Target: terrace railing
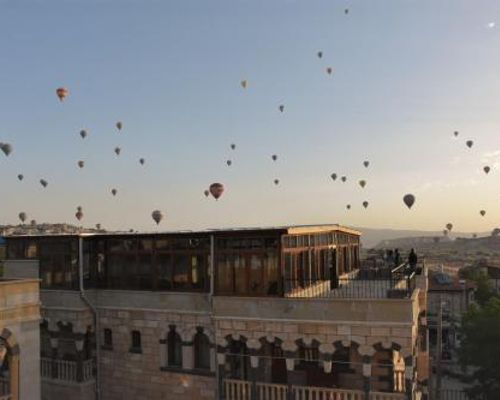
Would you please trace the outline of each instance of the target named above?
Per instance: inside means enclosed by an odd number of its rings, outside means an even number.
[[[416,286],[416,275],[415,271],[409,271],[405,264],[392,270],[387,269],[375,271],[371,270],[357,270],[347,274],[327,280],[285,280],[285,297],[302,298],[410,298]]]
[[[62,360],[46,358],[41,358],[41,375],[43,379],[49,379],[66,381],[71,382],[86,382],[94,379],[94,369],[95,361],[91,359],[83,361],[81,367],[81,376],[79,376],[78,369],[78,362],[74,361]]]

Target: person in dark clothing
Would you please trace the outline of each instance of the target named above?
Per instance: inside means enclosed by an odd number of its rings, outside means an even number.
[[[414,249],[412,248],[409,254],[408,259],[408,263],[411,270],[415,270],[417,265],[418,259],[417,255]]]
[[[395,249],[394,254],[394,263],[395,267],[398,267],[400,265],[401,261],[401,257],[399,251],[399,249]]]

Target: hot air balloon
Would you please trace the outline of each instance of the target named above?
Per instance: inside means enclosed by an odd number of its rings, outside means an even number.
[[[154,210],[151,215],[153,220],[155,221],[157,225],[161,222],[164,217],[164,215],[162,211],[158,210]]]
[[[274,179],[274,184],[277,185],[278,185],[280,181],[278,180],[280,179]]]
[[[367,208],[369,204],[368,201],[363,201],[363,203],[362,203],[364,208]]]
[[[363,163],[364,167],[368,168],[369,164],[370,164],[369,161],[364,161]]]
[[[351,209],[351,205],[349,204],[347,204],[346,207],[347,210],[350,210]]]
[[[346,8],[344,11],[345,14],[347,15],[349,13],[349,9]]]
[[[272,160],[275,161],[277,161],[278,157],[276,154],[273,154],[272,156]]]
[[[236,146],[235,144],[231,144],[230,146],[232,150],[235,150]]]
[[[453,224],[451,223],[447,223],[446,226],[447,230],[450,231],[452,230],[453,226]]]
[[[415,196],[412,194],[407,194],[403,197],[403,201],[408,208],[411,209],[411,208],[415,202]]]
[[[347,177],[346,176],[342,176],[341,179],[341,181],[345,183],[347,179]]]
[[[213,197],[217,200],[218,200],[223,193],[224,191],[224,185],[220,183],[214,183],[210,185],[209,190]]]
[[[102,224],[98,223],[95,225],[96,229],[100,230],[101,229],[101,225]]]
[[[232,161],[231,160],[227,160],[226,163],[229,167],[230,166],[232,165]]]
[[[114,151],[118,157],[120,155],[121,149],[120,147],[116,147],[114,150]]]
[[[64,88],[65,87],[61,87],[56,89],[56,93],[58,97],[61,102],[69,95],[69,93],[68,89]]]
[[[121,121],[117,121],[115,125],[118,130],[121,130],[123,126],[123,123]]]
[[[488,174],[490,171],[490,167],[489,166],[485,166],[483,169],[486,174]]]
[[[366,181],[364,180],[361,180],[360,179],[359,184],[363,189],[366,185]]]
[[[248,84],[248,81],[246,80],[242,80],[240,83],[241,87],[244,89],[246,89]]]
[[[6,156],[9,156],[11,153],[13,149],[12,145],[11,145],[8,143],[1,143],[0,146],[0,148]]]
[[[333,68],[331,67],[327,67],[326,70],[327,74],[331,75],[333,71]]]
[[[468,140],[467,142],[466,140],[466,144],[470,149],[473,145],[473,141],[472,140]]]
[[[139,161],[141,165],[144,165],[145,163],[145,159],[144,158],[140,158]]]
[[[454,131],[454,136],[457,137],[458,137],[459,133],[458,131]]]
[[[48,183],[46,180],[42,179],[41,178],[40,183],[44,188],[47,187]]]
[[[82,211],[83,207],[82,209],[82,206],[77,206],[77,211]]]
[[[79,222],[83,217],[84,215],[82,211],[80,210],[78,210],[75,214],[75,216]]]
[[[335,181],[337,178],[337,174],[335,173],[333,173],[329,176],[331,176],[331,179]]]
[[[24,178],[25,177],[21,174],[17,174],[19,175],[17,177],[19,181],[22,181]]]
[[[116,196],[117,192],[117,189],[113,188],[111,191],[112,195],[115,196]]]
[[[480,213],[480,215],[484,217],[486,213],[486,211],[485,210],[481,210]]]
[[[318,51],[317,54],[318,58],[322,58],[323,54],[323,52],[322,51]]]
[[[81,138],[84,139],[87,135],[87,131],[85,130],[81,130],[80,133]]]
[[[85,164],[84,161],[80,160],[77,164],[79,168],[83,168]]]
[[[18,216],[22,223],[24,224],[24,223],[27,218],[27,214],[24,212],[20,212]]]
[[[279,108],[280,112],[283,112],[285,107],[283,106],[285,105],[280,105]]]
[[[205,190],[204,193],[204,194],[207,198],[210,194],[209,190]]]

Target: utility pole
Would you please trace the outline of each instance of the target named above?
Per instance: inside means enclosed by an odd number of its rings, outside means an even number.
[[[436,379],[435,400],[441,400],[441,379],[442,371],[441,367],[442,353],[442,327],[443,309],[442,311],[443,306],[442,302],[441,293],[439,295],[439,304],[437,326],[437,352],[436,363],[437,361],[436,370],[437,374],[436,375]]]

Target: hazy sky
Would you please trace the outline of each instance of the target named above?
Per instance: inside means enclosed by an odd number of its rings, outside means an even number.
[[[74,222],[77,205],[84,207],[84,226],[101,222],[105,228],[154,230],[150,212],[157,207],[167,213],[160,229],[337,222],[356,226],[433,229],[440,230],[449,221],[460,231],[488,231],[500,222],[500,2],[472,0],[314,1],[233,0],[103,1],[87,0],[47,1],[0,0],[0,142],[11,142],[15,150],[8,159],[0,154],[0,223],[16,223],[20,210],[40,222]],[[203,190],[216,181],[226,184],[226,193],[218,202],[204,197]],[[418,199],[411,212],[402,204],[402,196],[411,191]],[[60,85],[71,90],[67,101],[60,103],[54,93]],[[329,177],[332,172],[349,177],[347,183],[333,182]],[[120,119],[125,126],[120,134],[113,125]],[[39,186],[40,177],[49,180],[47,190]],[[464,146],[467,138],[476,141],[471,150]],[[247,78],[249,87],[244,91],[238,82]],[[82,128],[90,133],[84,141],[78,134]],[[366,189],[359,188],[358,179],[367,179]],[[116,158],[113,148],[122,146],[122,155]],[[493,168],[488,176],[481,171],[486,164]],[[76,164],[80,158],[87,163],[81,171]],[[324,71],[329,65],[336,71],[330,76]],[[137,162],[141,156],[147,159],[144,168]],[[112,187],[119,189],[116,198],[109,193]],[[270,158],[274,152],[280,157],[275,164]],[[361,204],[365,199],[371,203],[366,211]],[[278,105],[285,104],[285,113],[279,113]],[[478,214],[481,209],[488,211],[484,219]],[[25,174],[22,182],[17,181],[17,173]],[[361,163],[371,161],[368,170]],[[322,60],[315,54],[323,50]]]

